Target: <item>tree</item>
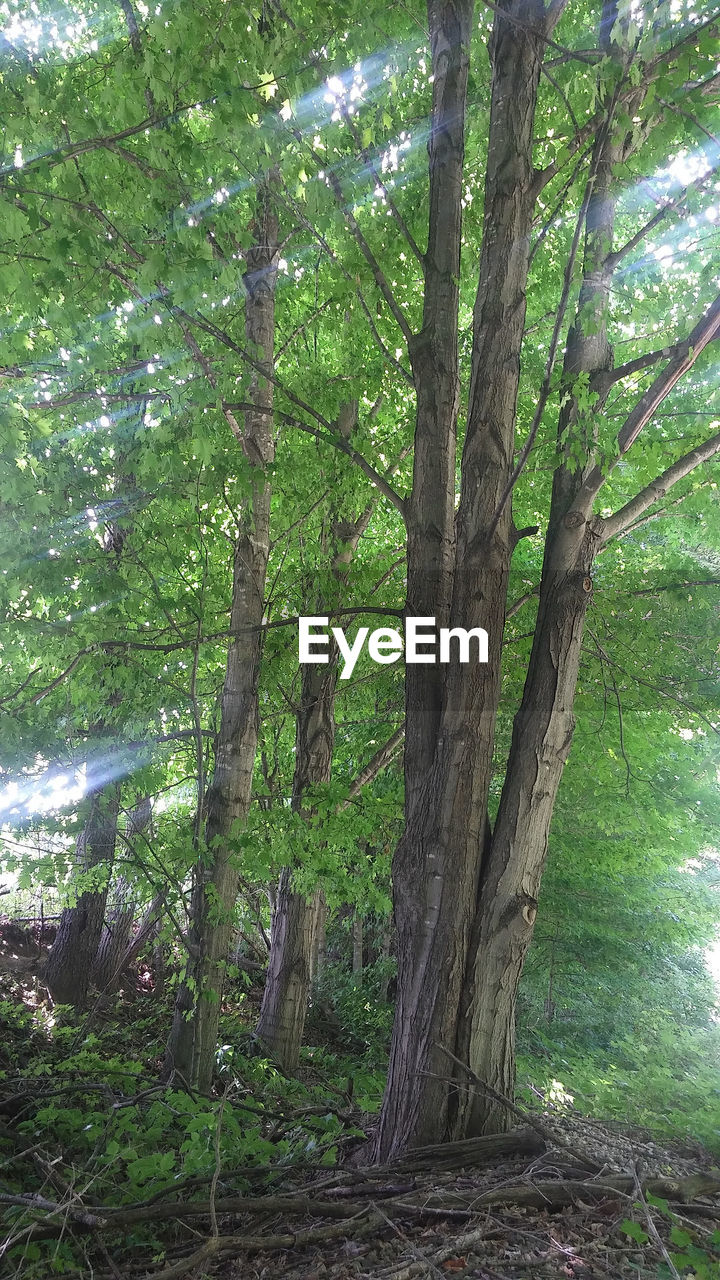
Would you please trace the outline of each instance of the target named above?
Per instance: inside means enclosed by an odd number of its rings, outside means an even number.
[[[412,580],[430,585],[421,611],[445,617],[452,582],[451,624],[467,626],[482,620],[495,642],[487,672],[477,678],[457,668],[419,703],[411,681],[407,701],[406,829],[393,866],[399,933],[398,1003],[388,1083],[377,1147],[381,1159],[416,1143],[502,1129],[510,1117],[496,1097],[512,1095],[514,1083],[514,1023],[517,986],[533,928],[554,802],[574,730],[573,708],[584,620],[592,591],[592,563],[607,541],[630,528],[667,490],[720,451],[720,435],[710,434],[606,518],[595,514],[593,501],[659,406],[719,330],[720,302],[712,301],[687,337],[680,335],[671,349],[646,357],[647,365],[665,359],[663,369],[625,418],[613,446],[603,457],[599,416],[610,389],[638,366],[616,368],[608,336],[610,282],[618,263],[638,240],[618,248],[614,230],[620,167],[652,132],[653,116],[628,129],[629,115],[640,111],[653,79],[680,51],[660,52],[656,30],[633,28],[613,4],[605,4],[600,24],[599,109],[589,134],[595,138],[555,329],[559,333],[578,241],[584,233],[583,281],[565,353],[562,408],[533,643],[494,826],[489,826],[488,799],[499,681],[501,637],[510,557],[518,540],[509,500],[539,425],[548,393],[540,387],[538,410],[516,465],[513,444],[532,217],[545,176],[533,165],[533,132],[542,59],[563,6],[519,10],[512,5],[496,9],[489,48],[492,74],[484,230],[474,324],[468,415],[455,543],[447,514],[408,547],[409,608],[418,609]],[[432,297],[433,245],[440,235],[433,195],[435,150],[447,147],[446,94],[452,94],[452,126],[462,120],[471,8],[437,11],[429,5],[434,74],[430,182],[430,231],[425,295]],[[429,435],[435,474],[448,474],[455,398],[445,396],[446,411],[426,425],[418,396],[414,486],[408,509],[421,509],[426,462],[418,446]],[[448,1086],[445,1046],[491,1087],[488,1095]],[[443,247],[452,242],[459,256],[459,195],[441,218]],[[456,567],[434,576],[439,542],[445,544]],[[456,137],[450,163],[462,165],[462,139]],[[551,341],[547,372],[552,373],[556,343]],[[441,190],[448,190],[446,159]]]
[[[321,887],[317,888],[310,899],[294,891],[291,868],[285,868],[281,875],[273,911],[268,973],[257,1028],[258,1034],[268,1045],[285,1071],[296,1069],[303,1032],[318,936],[324,924],[325,902]],[[334,699],[338,675],[337,656],[336,652],[328,654],[328,666],[310,665],[302,670],[300,697],[296,717],[295,765],[292,792],[292,806],[301,813],[314,786],[330,783],[335,733]],[[345,580],[357,544],[370,519],[372,507],[355,520],[347,520],[340,524],[342,514],[333,503],[321,539],[321,547],[327,550],[333,577]],[[348,442],[357,423],[358,409],[357,401],[343,407],[338,419],[338,431]],[[312,611],[320,616],[333,603],[318,597]]]
[[[233,427],[250,466],[251,497],[238,514],[238,532],[235,544],[230,627],[233,636],[228,653],[214,772],[205,802],[207,859],[200,858],[194,877],[188,944],[190,957],[186,974],[178,993],[166,1069],[179,1071],[192,1086],[207,1092],[213,1072],[221,995],[232,930],[232,915],[238,890],[238,875],[230,839],[245,822],[250,802],[258,728],[258,691],[267,565],[269,552],[270,484],[267,470],[274,458],[275,445],[272,425],[273,385],[268,376],[273,364],[278,237],[272,172],[258,181],[258,210],[254,230],[254,245],[247,251],[245,323],[246,342],[259,356],[251,383],[243,428]],[[232,425],[234,414],[225,410]]]
[[[64,908],[45,968],[45,978],[55,999],[82,1009],[86,1001],[94,968],[98,966],[98,953],[105,950],[103,937],[109,888],[115,857],[121,790],[115,743],[122,732],[123,709],[122,682],[116,678],[117,661],[111,659],[101,677],[106,703],[101,716],[91,728],[101,748],[96,761],[91,764],[87,796],[89,809],[83,830],[77,839],[75,882],[80,881],[80,892],[74,884],[77,901]],[[118,449],[117,469],[112,489],[120,511],[133,505],[135,478],[128,463],[132,455],[134,440],[131,434],[122,449]],[[106,521],[102,548],[117,570],[127,539],[133,535],[127,518]],[[108,979],[107,965],[100,959],[98,977]],[[145,406],[141,399],[137,411],[140,422],[144,416]],[[94,873],[95,884],[82,883],[88,873]],[[126,924],[129,931],[132,915],[126,914]]]
[[[10,151],[0,177],[5,228],[3,375],[12,390],[3,446],[9,476],[1,513],[10,551],[5,587],[3,766],[16,782],[88,764],[103,706],[102,672],[112,670],[123,695],[120,771],[143,794],[190,784],[198,805],[170,849],[177,905],[192,871],[188,969],[172,1039],[178,1069],[205,1089],[211,1080],[223,968],[240,863],[259,870],[263,832],[297,821],[325,849],[340,794],[326,804],[322,823],[251,805],[259,692],[287,724],[288,702],[275,676],[298,612],[298,548],[329,485],[353,494],[353,513],[376,501],[371,544],[378,567],[353,575],[351,608],[434,617],[439,625],[486,628],[490,647],[487,665],[407,666],[404,833],[393,862],[399,969],[397,1014],[378,1152],[383,1158],[416,1143],[503,1127],[507,1113],[449,1076],[445,1048],[500,1094],[513,1090],[515,992],[533,928],[556,794],[571,744],[584,636],[609,653],[595,614],[618,565],[630,564],[637,591],[667,582],[661,561],[672,544],[705,562],[677,579],[713,579],[712,460],[720,447],[710,384],[719,313],[711,259],[717,180],[710,111],[716,86],[715,18],[691,10],[645,14],[578,3],[429,4],[424,12],[337,9],[334,29],[303,5],[265,5],[260,16],[208,2],[138,17],[128,4],[109,16],[103,42],[42,43],[48,22],[8,49]],[[355,708],[335,738],[332,790],[365,766],[368,722],[396,725],[398,675],[362,663],[344,701]],[[108,515],[123,417],[141,403],[132,543],[111,588],[92,524]],[[337,428],[340,405],[360,402],[352,442]],[[348,823],[336,848],[361,845],[362,826]],[[664,697],[663,649],[648,680]],[[290,729],[283,729],[284,778],[292,777]]]

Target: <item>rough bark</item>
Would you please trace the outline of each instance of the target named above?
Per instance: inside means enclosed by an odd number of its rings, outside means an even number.
[[[498,816],[482,869],[461,1006],[455,1052],[496,1093],[511,1098],[515,1079],[514,1027],[516,994],[525,956],[531,941],[554,804],[574,731],[573,709],[585,616],[592,594],[592,564],[600,542],[600,528],[592,513],[593,492],[585,484],[595,465],[596,428],[599,398],[590,413],[579,411],[574,382],[583,374],[591,387],[614,363],[608,328],[616,192],[612,171],[622,157],[622,143],[614,137],[611,102],[607,104],[606,126],[598,132],[592,164],[585,227],[583,277],[575,319],[569,333],[564,364],[564,380],[568,395],[559,417],[558,439],[561,461],[555,473],[534,637],[522,702],[516,715]],[[508,1111],[488,1094],[461,1092],[455,1100],[455,1126],[467,1136],[499,1131],[508,1125]],[[606,3],[601,30],[609,32],[608,12],[613,6]]]
[[[76,846],[76,873],[83,874],[100,867],[104,883],[80,893],[75,904],[65,908],[61,915],[55,940],[46,960],[43,977],[55,1001],[82,1009],[87,1001],[92,970],[103,926],[109,879],[114,857],[120,789],[118,782],[99,786],[88,798],[89,812]]]
[[[292,889],[292,869],[286,867],[281,876],[272,923],[271,947],[266,982],[257,1031],[285,1070],[292,1070],[297,1066],[310,989],[313,954],[324,908],[324,900],[320,888],[308,899]],[[293,806],[301,811],[304,797],[309,787],[330,781],[335,728],[334,705],[337,664],[332,662],[327,665],[308,665],[303,668],[301,703],[296,719],[296,761],[293,788]]]
[[[509,565],[515,538],[509,506],[500,507],[512,468],[514,429],[535,185],[532,158],[532,133],[544,38],[550,26],[539,2],[497,9],[490,51],[493,68],[484,232],[474,319],[474,340],[467,430],[463,454],[461,499],[457,517],[454,578],[445,566],[445,583],[432,599],[423,596],[423,611],[441,621],[451,585],[451,625],[486,628],[490,637],[488,664],[428,668],[442,684],[442,712],[417,711],[414,668],[410,667],[406,725],[406,829],[394,857],[393,874],[398,963],[398,997],[388,1084],[377,1139],[377,1158],[384,1160],[409,1147],[443,1139],[451,1125],[447,1071],[437,1045],[455,1044],[457,1020],[482,861],[487,848],[487,803],[500,681],[501,646]],[[434,536],[412,537],[408,535],[408,611],[419,613],[409,587],[417,579],[431,585],[437,556]],[[432,203],[435,175],[430,157],[431,218],[443,219],[433,238],[455,241],[460,210]],[[436,405],[435,448],[447,451],[449,430]],[[452,105],[453,129],[461,131],[465,91]],[[419,390],[417,432],[421,439],[428,427]],[[461,181],[463,147],[458,143],[453,154]],[[435,90],[442,94],[442,65],[434,66]],[[443,315],[443,323],[452,330],[456,313]],[[524,28],[522,41],[517,39],[516,10]],[[424,478],[417,456],[414,487]],[[425,299],[435,286],[428,273]],[[439,18],[430,5],[431,27]]]
[[[446,4],[428,0],[428,14],[433,73],[431,127],[429,143],[429,223],[422,328],[408,346],[417,399],[412,491],[406,506],[407,540],[407,615],[435,617],[444,626],[449,611],[452,571],[457,416],[459,407],[458,320],[465,109],[474,0],[459,0]],[[405,768],[406,810],[411,812],[431,763],[442,709],[442,682],[437,666],[413,665],[406,669],[406,737]]]
[[[133,921],[135,914],[135,904],[130,883],[121,874],[116,880],[112,894],[112,905],[106,909],[103,927],[93,968],[92,979],[93,985],[101,992],[107,990],[116,983],[127,963],[124,958],[130,946]],[[143,796],[128,814],[125,835],[127,841],[131,846],[133,838],[145,830],[150,822],[152,814],[151,797]]]
[[[206,799],[206,859],[199,864],[194,875],[188,943],[189,957],[185,978],[178,992],[165,1071],[177,1070],[196,1088],[205,1093],[211,1084],[225,966],[232,935],[232,916],[238,888],[238,876],[230,838],[248,815],[258,730],[258,687],[266,574],[269,551],[270,488],[265,469],[273,462],[275,451],[272,415],[274,384],[255,369],[247,395],[254,408],[245,412],[241,443],[252,474],[252,495],[239,517],[240,527],[235,544],[230,625],[233,636],[228,652],[214,771]],[[248,251],[244,281],[246,287],[245,336],[248,349],[257,352],[260,368],[272,373],[278,248],[278,227],[271,176],[260,182],[253,245]]]
[[[108,990],[114,979],[119,976],[118,969],[122,958],[129,945],[135,911],[135,907],[130,884],[121,876],[114,887],[112,907],[107,908],[93,968],[93,983],[100,992]]]
[[[110,880],[114,864],[121,787],[117,779],[125,771],[119,750],[109,745],[123,720],[122,698],[114,685],[113,662],[109,661],[99,680],[108,679],[107,710],[92,726],[92,732],[107,744],[105,753],[88,762],[89,792],[89,811],[84,830],[77,842],[76,868],[81,873],[104,864],[104,876],[97,890],[83,890],[75,905],[63,910],[56,937],[43,970],[49,988],[57,1002],[73,1004],[78,1010],[85,1005],[93,975],[95,957],[101,938]],[[133,432],[117,441],[114,492],[119,511],[130,512],[137,489],[133,460],[135,438]],[[125,546],[132,534],[132,524],[126,519],[106,522],[102,546],[112,573],[119,571]],[[139,400],[136,422],[142,424],[147,402]],[[107,780],[99,784],[92,779],[99,776]],[[136,358],[139,354],[136,347],[133,353]]]

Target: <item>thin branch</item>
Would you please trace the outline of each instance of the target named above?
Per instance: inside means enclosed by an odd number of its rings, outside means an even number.
[[[698,35],[704,30],[718,22],[720,18],[720,10],[717,10],[697,26],[691,28],[677,43],[659,54],[645,66],[644,70],[646,77],[662,64],[683,53],[687,47],[694,49],[696,45]]]
[[[523,32],[527,32],[537,37],[547,46],[556,50],[566,58],[594,66],[600,61],[603,55],[601,50],[572,50],[557,43],[535,25],[523,21],[506,10],[497,6],[489,0],[483,0],[484,5],[488,8],[497,16],[516,27]],[[548,30],[552,30],[565,6],[565,0],[561,2],[551,4],[545,12],[545,25]]]
[[[13,701],[27,686],[35,675],[39,673],[42,667],[36,667],[31,670],[29,674],[19,687],[11,693],[0,698],[0,705],[4,705],[9,702]]]
[[[116,144],[153,128],[159,128],[175,122],[187,113],[200,107],[217,104],[219,96],[217,92],[202,100],[195,99],[162,116],[153,115],[116,133],[84,140],[76,143],[68,142],[63,146],[57,147],[25,160],[21,172],[13,165],[0,170],[0,185],[20,172],[25,173],[40,164],[54,166],[97,149],[112,149],[112,144]],[[275,73],[275,80],[293,79],[303,71],[315,68],[322,58],[318,55],[302,67],[283,73]],[[257,84],[241,86],[243,92],[253,93],[267,88],[269,80]],[[224,96],[229,96],[235,89],[227,91]]]
[[[526,603],[539,594],[539,584],[521,596],[508,607],[505,614],[506,621],[515,616]]]
[[[700,354],[711,341],[720,335],[720,295],[714,300],[688,337],[671,347],[672,358],[638,401],[626,418],[617,436],[617,457],[603,470],[600,465],[595,465],[588,475],[577,495],[577,503],[581,510],[597,495],[608,477],[630,448],[667,396],[684,374],[692,368]],[[616,517],[601,523],[601,528],[612,527],[612,531],[603,540],[625,529],[635,516],[624,519],[624,514],[634,508],[639,516],[653,503],[663,497],[666,489],[684,477],[690,470],[718,452],[713,439],[691,452],[658,477],[622,509],[623,523],[615,525]],[[695,459],[687,469],[682,468],[689,459]],[[653,490],[655,496],[647,497]]]
[[[610,665],[616,668],[622,675],[638,684],[648,688],[665,698],[674,702],[683,707],[685,711],[697,717],[705,723],[716,735],[720,737],[720,729],[717,724],[711,720],[684,698],[677,693],[668,691],[668,681],[664,686],[658,685],[638,675],[634,671],[629,671],[608,655],[606,655],[606,659]]]
[[[661,1254],[672,1280],[681,1280],[681,1276],[674,1264],[665,1244],[659,1233],[644,1193],[640,1178],[638,1163],[636,1160],[633,1167],[633,1177],[636,1196],[643,1210],[649,1233],[655,1245]]]
[[[600,153],[598,148],[596,163],[591,167],[575,225],[570,252],[566,263],[562,291],[548,353],[543,381],[527,439],[522,448],[516,464],[498,504],[490,527],[489,540],[493,536],[508,500],[526,464],[535,441],[550,394],[560,335],[568,304],[577,252],[594,184]],[[613,101],[604,127],[609,128],[615,103]]]
[[[688,120],[716,146],[720,148],[720,139],[712,133],[692,114],[663,99],[658,99],[659,102],[674,113]]]
[[[598,520],[597,524],[602,544],[621,533],[653,504],[663,498],[669,489],[692,472],[696,468],[720,453],[720,431],[703,443],[686,454],[647,485],[617,512],[608,518]]]
[[[716,174],[719,166],[716,162],[709,171],[684,187],[677,196],[660,207],[649,221],[619,249],[609,254],[606,262],[613,270],[624,257],[635,249],[640,242],[657,227],[662,220],[681,206],[691,191],[702,188],[707,181]]]
[[[339,807],[340,813],[348,808],[352,801],[362,788],[372,781],[391,759],[404,739],[405,727],[404,722],[388,740],[373,756],[366,766],[362,769],[351,783],[346,798]]]
[[[580,133],[580,126],[574,114],[570,101],[562,88],[548,70],[546,66],[542,64],[541,72],[553,87],[562,99],[576,133]],[[563,4],[567,1],[563,0]]]
[[[68,666],[48,685],[38,692],[30,697],[29,703],[36,704],[47,696],[73,672],[80,662],[82,658],[93,652],[97,652],[100,646],[96,645],[92,645],[84,648],[79,651]]]
[[[542,169],[536,171],[535,178],[536,195],[540,193],[544,188],[558,173],[565,164],[575,156],[580,149],[594,137],[601,125],[605,114],[598,112],[577,132],[567,145],[567,156],[562,165],[555,160],[551,162]]]
[[[621,457],[627,452],[659,406],[683,375],[690,370],[707,344],[720,335],[720,294],[713,302],[687,338],[675,345],[673,355],[667,366],[655,380],[626,419],[618,435],[618,449]]]
[[[580,156],[572,172],[560,191],[557,201],[546,218],[531,248],[529,259],[529,265],[533,262],[538,251],[549,232],[556,224],[561,211],[564,207],[567,196],[592,149],[588,147]],[[533,222],[533,228],[541,220],[537,217]],[[532,328],[527,328],[524,333],[530,333]],[[553,311],[546,314],[553,315]]]
[[[330,304],[333,299],[329,296],[322,304],[313,311],[311,315],[295,328],[288,337],[277,350],[274,357],[274,364],[278,361],[297,336],[303,332],[313,321],[317,319]]]
[[[689,588],[712,586],[720,586],[720,578],[708,578],[710,579],[690,580],[665,584],[659,584],[652,587],[630,591],[629,594],[634,596],[657,595],[666,591],[683,591]]]
[[[329,181],[345,219],[371,271],[376,284],[405,339],[409,343],[414,335],[388,283],[386,278],[353,213],[348,207],[341,185],[336,175],[331,170],[326,173]]]
[[[186,322],[199,328],[214,337],[230,350],[239,356],[266,379],[279,389],[288,400],[313,418],[331,435],[333,430],[331,423],[326,418],[310,405],[290,391],[274,372],[270,372],[267,367],[257,360],[245,349],[240,346],[223,330],[200,315],[193,316],[169,302],[171,312],[182,317]],[[226,405],[225,408],[232,409],[232,405]],[[203,356],[204,361],[208,358]]]
[[[386,277],[366,239],[345,197],[339,178],[332,168],[326,169],[326,163],[313,147],[307,143],[298,129],[293,128],[292,132],[298,143],[306,146],[314,160],[325,174],[334,194],[340,210],[362,254],[369,266],[378,288],[385,300],[405,339],[409,343],[412,338],[412,331],[389,285]]]
[[[389,192],[371,157],[369,148],[362,146],[361,140],[356,127],[346,108],[343,112],[343,116],[352,136],[376,183],[377,188],[382,192],[392,216],[399,228],[411,250],[424,270],[425,266],[425,256],[420,249]]]
[[[620,694],[612,669],[610,669],[609,674],[618,714],[620,752],[625,764],[626,774],[625,788],[627,798],[630,794],[630,782],[633,775],[630,762],[627,754],[625,744],[623,711]],[[600,656],[601,666],[603,670],[603,681],[605,680],[604,669],[604,662],[609,661],[609,657],[595,633],[588,627],[588,633],[592,639]]]
[[[649,352],[608,371],[600,371],[591,378],[593,390],[599,390],[602,397],[619,381],[656,363],[663,358],[667,359],[673,355],[675,347],[666,347]]]
[[[387,481],[365,458],[361,453],[350,445],[343,437],[332,432],[330,425],[322,430],[281,411],[275,409],[275,416],[290,425],[339,450],[361,469],[376,487],[399,512],[404,520],[406,516],[406,507],[404,499],[397,493]],[[229,410],[243,411],[250,407],[247,402],[236,402],[223,406]]]
[[[373,339],[389,365],[397,370],[410,387],[414,387],[414,380],[411,373],[397,360],[393,357],[380,335],[362,291],[356,281],[332,249],[325,237],[309,220],[285,187],[284,202],[288,208],[317,241],[333,264],[337,267],[345,279],[352,286],[368,322]]]

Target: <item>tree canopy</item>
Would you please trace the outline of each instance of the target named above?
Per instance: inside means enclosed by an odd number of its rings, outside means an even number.
[[[432,1143],[497,1135],[513,1121],[516,1010],[521,1074],[544,1059],[617,1112],[608,1066],[635,1072],[656,1046],[667,1057],[672,1019],[689,1056],[712,1040],[713,992],[702,957],[714,938],[718,763],[720,527],[718,14],[681,0],[646,6],[576,0],[322,5],[268,0],[250,7],[223,0],[15,5],[2,5],[0,556],[0,858],[12,893],[43,885],[61,917],[44,974],[56,1003],[81,1009],[134,961],[154,929],[173,964],[163,1081],[205,1096],[216,1082],[234,962],[268,969],[257,1036],[284,1071],[296,1070],[309,998],[315,1017],[327,972],[354,948],[356,976],[372,953],[373,1009],[338,977],[337,998],[387,1051],[389,980],[396,994],[389,1072],[371,1158],[383,1162]],[[348,680],[333,646],[327,665],[298,662],[298,619],[311,616],[339,627],[400,630],[409,616],[488,633],[486,664],[379,662],[364,647]],[[657,1088],[684,1124],[682,1092],[668,1074]]]

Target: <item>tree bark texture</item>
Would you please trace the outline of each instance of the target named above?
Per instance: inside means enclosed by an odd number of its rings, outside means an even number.
[[[407,615],[436,617],[439,625],[445,625],[449,609],[452,575],[457,416],[459,407],[458,322],[465,109],[474,0],[455,0],[451,3],[429,0],[428,11],[433,73],[431,125],[428,147],[430,208],[422,328],[408,346],[417,399],[412,491],[406,506],[407,542]],[[406,668],[406,727],[405,770],[406,810],[410,813],[431,763],[442,709],[442,679],[436,666],[414,665]]]
[[[273,372],[275,301],[278,253],[278,224],[274,204],[271,176],[259,184],[254,243],[246,255],[245,339],[249,350],[256,352],[260,370],[254,369],[247,397],[255,407],[245,413],[241,442],[252,475],[252,495],[240,516],[240,527],[235,544],[230,625],[232,638],[228,652],[214,771],[206,799],[205,853],[194,875],[188,938],[189,959],[184,981],[179,989],[169,1044],[166,1071],[178,1070],[191,1085],[203,1093],[209,1090],[213,1073],[224,972],[232,935],[232,918],[239,883],[230,837],[245,823],[249,807],[258,730],[258,688],[266,575],[269,550],[270,488],[265,469],[274,461],[273,385],[261,371]]]
[[[99,887],[82,891],[73,906],[66,907],[61,915],[55,940],[47,958],[43,976],[55,1001],[82,1009],[87,1001],[92,970],[102,931],[108,888],[108,881],[114,859],[120,791],[119,783],[112,782],[100,785],[88,798],[89,812],[76,846],[76,872],[82,874],[101,867],[104,881]]]
[[[319,928],[324,924],[324,897],[319,887],[309,899],[293,890],[292,868],[285,868],[281,875],[273,917],[269,964],[257,1032],[270,1048],[284,1070],[293,1071],[297,1065],[304,1027],[311,982],[313,957]],[[334,703],[337,662],[326,665],[308,664],[303,668],[301,702],[296,719],[296,760],[293,787],[293,806],[301,811],[303,798],[309,787],[330,781],[335,728]]]
[[[116,882],[112,896],[112,905],[106,909],[103,926],[93,968],[93,983],[100,992],[108,990],[113,982],[119,975],[119,966],[130,942],[133,921],[135,913],[135,904],[130,885],[124,877],[120,877]]]
[[[119,875],[112,891],[112,905],[106,908],[103,927],[93,968],[92,979],[93,985],[101,992],[110,988],[117,982],[126,964],[124,958],[130,946],[133,921],[135,916],[135,902],[131,886],[125,876]],[[144,831],[150,822],[152,814],[151,797],[143,796],[128,814],[125,833],[125,838],[130,848],[135,837]]]
[[[377,1139],[377,1157],[383,1161],[410,1147],[440,1140],[451,1130],[447,1065],[437,1045],[454,1043],[482,863],[488,847],[487,805],[500,683],[501,649],[509,566],[515,539],[509,504],[501,505],[512,470],[515,419],[535,186],[532,153],[533,126],[544,40],[549,25],[538,2],[497,9],[491,43],[492,85],[484,232],[474,316],[474,337],[467,429],[463,453],[461,496],[456,522],[454,575],[446,566],[442,590],[432,599],[423,596],[424,612],[438,618],[449,599],[451,625],[486,628],[489,636],[489,663],[430,668],[442,696],[439,714],[417,713],[412,676],[406,706],[406,828],[394,857],[393,876],[398,962],[398,996],[388,1083]],[[437,556],[434,537],[408,538],[408,611],[416,611],[409,584],[417,579],[431,584]],[[449,221],[446,236],[453,240],[459,214],[432,202],[431,217]],[[449,428],[436,417],[433,440],[438,451],[448,450]],[[428,429],[418,394],[418,433]],[[455,101],[454,118],[462,122],[465,96]],[[515,16],[522,21],[523,37],[518,41]],[[462,147],[455,152],[462,170]],[[438,20],[430,5],[431,23]]]
[[[97,890],[86,889],[79,896],[75,905],[64,909],[44,970],[48,986],[56,1001],[82,1009],[87,1001],[97,949],[101,939],[109,885],[114,863],[121,787],[118,778],[123,771],[119,752],[110,748],[112,728],[121,718],[121,697],[113,686],[113,661],[100,676],[108,679],[107,712],[92,728],[99,739],[108,741],[105,753],[89,763],[89,811],[84,830],[78,838],[76,849],[76,870],[82,873],[104,864],[104,875],[101,886]],[[136,491],[136,482],[131,458],[134,441],[132,434],[126,447],[118,449],[114,492],[122,508],[128,508]],[[124,546],[133,531],[129,523],[112,521],[106,524],[103,546],[110,563],[116,571],[120,564]],[[142,423],[146,403],[141,401],[137,419]],[[93,783],[93,774],[107,780]]]
[[[554,804],[574,732],[573,710],[586,612],[592,598],[592,563],[602,540],[601,522],[592,516],[593,500],[598,487],[588,481],[595,474],[598,414],[605,400],[598,389],[591,411],[580,411],[575,384],[579,377],[591,387],[602,387],[602,375],[614,366],[608,331],[616,193],[613,169],[627,154],[612,125],[612,103],[606,103],[606,124],[598,131],[592,159],[584,241],[583,276],[574,322],[569,331],[563,373],[567,395],[558,421],[558,449],[561,460],[554,478],[535,633],[521,705],[516,716],[499,809],[480,883],[455,1051],[494,1092],[512,1097],[515,1078],[514,1028],[516,995],[523,964],[532,936]],[[469,1136],[498,1131],[510,1124],[509,1112],[488,1095],[464,1092],[456,1098],[456,1128]],[[606,2],[600,27],[608,51],[614,5]],[[644,91],[640,87],[634,107],[638,107]]]

